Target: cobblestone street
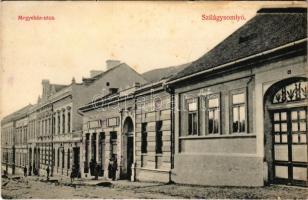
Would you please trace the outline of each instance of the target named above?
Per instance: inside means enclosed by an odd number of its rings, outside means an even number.
[[[148,183],[121,181],[116,181],[109,184],[105,181],[97,185],[98,181],[90,181],[85,185],[81,185],[82,181],[75,181],[74,184],[70,184],[68,180],[62,180],[58,182],[46,182],[43,177],[34,177],[20,178],[8,179],[6,178],[2,179],[2,198],[7,199],[15,198],[16,199],[27,199],[31,198],[40,199],[51,199],[55,198],[68,199],[101,198],[158,198],[162,199],[193,198],[228,198],[265,199],[308,199],[308,192],[306,188],[282,186],[278,185],[259,188],[231,187],[211,187],[189,186],[170,184]]]

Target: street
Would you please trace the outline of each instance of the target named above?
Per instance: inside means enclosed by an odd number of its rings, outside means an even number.
[[[37,199],[54,199],[58,198],[65,199],[107,198],[115,198],[120,199],[124,198],[128,199],[137,198],[157,198],[162,199],[195,198],[222,198],[269,199],[308,199],[308,193],[307,188],[281,186],[279,185],[263,187],[247,188],[249,187],[214,187],[188,186],[172,184],[152,183],[131,182],[125,181],[116,181],[108,186],[98,186],[92,185],[82,186],[66,184],[65,182],[53,183],[44,181],[43,177],[34,177],[20,178],[18,177],[14,179],[10,178],[2,178],[2,187],[1,194],[3,199],[28,199],[32,198]]]

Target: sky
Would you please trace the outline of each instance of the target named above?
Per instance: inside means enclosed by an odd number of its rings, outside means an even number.
[[[0,13],[1,26],[0,33],[0,78],[1,82],[0,89],[1,95],[0,118],[29,104],[35,104],[42,92],[41,79],[49,79],[52,84],[70,84],[73,76],[78,83],[85,77],[89,77],[89,70],[105,70],[105,60],[110,59],[116,59],[126,63],[140,73],[158,68],[178,65],[194,61],[200,57],[253,17],[258,9],[265,7],[283,5],[298,5],[300,2],[226,2],[127,2],[68,2],[64,1],[54,2],[48,1],[44,2],[1,2]],[[246,20],[234,21],[212,21],[202,20],[202,14],[209,15],[235,15],[244,16]],[[30,21],[18,20],[18,16],[53,16],[55,20],[36,20]]]

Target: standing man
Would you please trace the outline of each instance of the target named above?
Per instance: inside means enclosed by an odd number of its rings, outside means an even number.
[[[28,167],[24,166],[24,177],[27,177],[27,168]]]
[[[112,179],[114,182],[116,179],[116,174],[118,166],[117,163],[117,159],[115,155],[113,155],[113,168],[112,166],[113,170]]]
[[[32,172],[32,166],[30,164],[29,169],[29,176],[33,175],[31,174]]]
[[[46,170],[47,174],[47,180],[49,180],[49,174],[50,172],[49,165],[48,165]]]

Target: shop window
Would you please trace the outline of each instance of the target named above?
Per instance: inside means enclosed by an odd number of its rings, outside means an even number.
[[[162,144],[163,146],[162,139],[162,121],[157,121],[156,124],[156,154],[161,154],[162,152]]]
[[[141,153],[147,153],[147,123],[142,123],[142,127],[140,128],[142,128],[141,133]]]
[[[210,95],[207,102],[208,110],[208,134],[219,134],[220,130],[220,100],[219,95]]]
[[[244,92],[239,92],[241,93],[232,94],[232,132],[235,133],[241,133],[245,132],[246,124],[246,96]]]
[[[192,99],[187,100],[188,118],[188,135],[197,135],[198,133],[198,99],[196,98]]]

